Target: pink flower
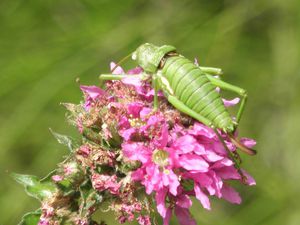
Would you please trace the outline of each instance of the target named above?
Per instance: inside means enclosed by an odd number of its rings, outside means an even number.
[[[48,220],[49,219],[46,219],[42,218],[41,220],[40,218],[38,225],[49,225],[50,224]]]
[[[101,96],[105,94],[105,91],[96,86],[87,86],[81,85],[80,88],[86,96],[86,100],[84,106],[86,110],[89,110],[92,104]]]
[[[63,177],[59,175],[54,175],[51,177],[54,182],[58,182],[64,179],[63,178]]]
[[[124,70],[119,66],[116,67],[116,68],[112,73],[117,75],[120,74],[125,74]],[[116,64],[117,63],[111,62],[110,65],[110,69],[113,70],[115,68]]]
[[[142,216],[140,215],[137,219],[138,223],[141,225],[151,225],[150,217],[148,216]]]
[[[136,76],[130,76],[132,77],[127,77],[122,79],[122,81],[123,83],[134,87],[137,93],[141,96],[143,100],[150,101],[154,100],[153,99],[154,94],[154,90],[148,82],[143,81],[140,77]],[[117,74],[115,75],[122,74],[137,75],[142,73],[143,71],[144,70],[140,67],[137,67],[128,71],[127,70],[127,74],[119,65],[114,71],[113,74]],[[116,64],[113,62],[111,62],[110,66],[111,70],[115,67]],[[158,96],[162,97],[163,95],[164,94],[160,91],[159,90]]]
[[[225,106],[228,107],[233,106],[239,103],[240,99],[241,98],[236,97],[238,98],[235,98],[231,100],[222,99]]]
[[[82,147],[81,145],[77,152],[81,155],[84,155],[82,156],[87,157],[90,153],[91,152],[90,148],[86,145],[82,145]]]
[[[156,197],[157,207],[158,211],[163,218],[163,223],[164,225],[168,225],[171,217],[173,209],[174,209],[176,215],[181,225],[196,225],[195,221],[191,216],[189,209],[192,205],[192,201],[191,200],[187,194],[181,193],[175,198],[172,196],[167,194],[167,190],[166,189],[162,189],[162,190],[156,193]],[[168,197],[170,202],[170,206],[166,209],[165,202],[167,197]]]
[[[172,108],[164,98],[163,93],[159,92],[161,111],[153,109],[153,101],[154,91],[146,75],[140,67],[135,68],[126,72],[119,66],[112,62],[110,68],[117,77],[120,73],[132,75],[119,81],[108,82],[109,101],[103,101],[106,92],[95,86],[80,86],[86,96],[85,106],[88,111],[92,106],[108,112],[100,131],[101,137],[106,141],[112,138],[114,134],[108,127],[116,126],[120,141],[121,149],[115,149],[118,163],[123,161],[122,156],[126,164],[130,160],[139,162],[130,164],[130,173],[124,172],[133,182],[129,182],[135,187],[139,185],[144,186],[147,195],[155,194],[157,210],[162,217],[164,225],[168,225],[173,212],[177,217],[181,225],[192,225],[196,224],[189,211],[192,204],[191,196],[196,198],[206,210],[211,210],[210,196],[215,196],[236,204],[241,204],[241,197],[229,184],[229,180],[243,181],[246,176],[246,184],[255,185],[254,179],[244,170],[237,170],[236,166],[229,156],[227,151],[213,130],[199,122],[191,121],[185,122],[179,115],[178,110]],[[113,167],[121,168],[119,164],[115,165],[116,161],[111,161],[110,166],[112,170],[108,174],[98,174],[98,172],[92,171],[91,181],[94,189],[112,194],[116,198],[120,197],[125,189],[122,182],[122,178],[113,173]],[[116,205],[119,223],[133,220],[135,214],[144,213],[142,204],[133,204],[134,201],[122,201]],[[220,132],[228,149],[236,155],[236,147],[226,133]],[[147,225],[151,224],[149,216],[140,215],[137,219],[140,225]],[[250,148],[257,144],[254,140],[243,138],[239,142]],[[225,106],[229,107],[239,103],[240,99],[236,98],[231,100],[223,100]],[[77,153],[87,156],[91,153],[87,146],[81,146]],[[130,196],[130,190],[124,196]]]
[[[224,182],[226,180],[241,180],[242,178],[240,174],[234,166],[233,162],[227,157],[227,152],[212,129],[198,123],[187,129],[180,126],[176,126],[171,130],[169,130],[164,117],[155,115],[146,119],[142,118],[140,113],[143,107],[141,104],[133,104],[130,108],[133,116],[144,121],[145,125],[135,128],[135,132],[147,134],[149,138],[146,143],[133,141],[127,138],[122,145],[122,149],[124,156],[131,160],[136,160],[142,163],[141,167],[132,172],[131,176],[134,181],[138,181],[145,186],[147,195],[154,191],[156,194],[157,210],[164,219],[164,224],[168,225],[173,208],[179,220],[181,225],[190,224],[196,224],[189,212],[188,207],[189,195],[194,195],[201,203],[204,208],[209,210],[211,208],[210,203],[209,196],[214,195],[219,198],[223,198],[232,203],[239,204],[241,199],[238,193]],[[193,190],[188,192],[181,185],[179,181],[179,176],[182,182],[187,181],[194,181]],[[171,208],[166,208],[165,203],[166,197],[180,203]],[[252,147],[255,143],[252,139],[242,139],[243,144]],[[225,141],[228,147],[231,151],[235,151],[235,147],[230,141]],[[249,177],[247,181],[249,185],[255,184],[253,178]],[[151,127],[157,127],[153,131]],[[247,176],[245,171],[243,175]]]
[[[92,182],[93,186],[96,190],[101,191],[107,190],[112,194],[117,195],[119,191],[120,185],[117,181],[117,176],[115,175],[110,176],[108,175],[98,174],[94,173],[92,176]]]

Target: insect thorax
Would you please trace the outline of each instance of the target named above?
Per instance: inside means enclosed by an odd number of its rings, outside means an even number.
[[[175,52],[176,48],[170,45],[164,45],[160,47],[154,45],[149,43],[146,43],[137,48],[137,50],[133,53],[132,58],[137,61],[138,65],[142,67],[145,72],[151,73],[155,73],[157,70],[163,57],[170,52]]]

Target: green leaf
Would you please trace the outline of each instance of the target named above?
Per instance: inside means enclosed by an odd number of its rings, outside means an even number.
[[[74,139],[68,136],[60,134],[55,132],[50,128],[51,129],[49,129],[53,136],[57,139],[58,143],[62,144],[68,147],[68,148],[72,153],[74,150],[77,146],[75,143]]]
[[[17,225],[37,225],[39,221],[41,215],[41,211],[39,210],[38,210],[34,212],[30,212],[26,214],[23,216],[21,222]]]
[[[31,196],[40,200],[42,200],[45,198],[51,197],[52,195],[56,190],[55,185],[52,183],[48,181],[43,181],[41,182],[36,176],[19,174],[13,173],[12,176],[18,183],[22,184],[25,188],[26,193],[30,196]]]

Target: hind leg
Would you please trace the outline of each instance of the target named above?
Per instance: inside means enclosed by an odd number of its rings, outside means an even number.
[[[230,159],[234,162],[234,166],[241,177],[242,179],[242,181],[245,185],[247,182],[247,178],[242,171],[240,167],[240,165],[242,162],[242,161],[239,155],[236,151],[234,152],[230,151],[221,135],[218,133],[217,129],[214,128],[214,131],[218,137],[220,141],[226,150],[228,154]]]
[[[216,86],[221,88],[225,90],[228,90],[234,92],[238,94],[242,97],[241,103],[236,117],[236,121],[238,124],[240,120],[246,104],[247,100],[247,94],[246,90],[245,90],[241,88],[230,84],[221,80],[210,75],[207,75],[208,79]]]

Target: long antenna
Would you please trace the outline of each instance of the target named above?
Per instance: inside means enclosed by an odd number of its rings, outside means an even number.
[[[113,68],[111,72],[113,73],[115,69],[119,66],[125,61],[133,54],[131,52],[130,54],[121,59]]]

